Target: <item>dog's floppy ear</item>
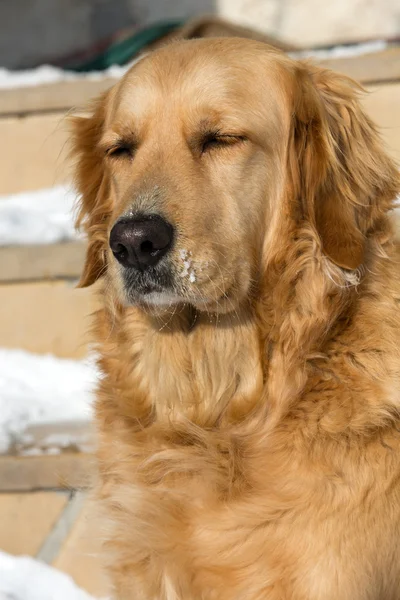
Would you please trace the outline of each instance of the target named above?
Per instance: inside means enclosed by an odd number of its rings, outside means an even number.
[[[71,153],[76,162],[75,173],[75,183],[80,196],[76,222],[76,226],[83,229],[87,235],[88,243],[85,263],[78,287],[86,287],[91,285],[104,273],[106,266],[107,222],[112,209],[109,191],[109,180],[104,168],[103,154],[98,146],[103,130],[107,94],[105,94],[93,103],[91,116],[76,116],[71,118],[72,130],[72,148]]]
[[[319,234],[324,254],[339,267],[352,270],[360,266],[364,261],[367,236],[377,227],[382,216],[391,206],[399,186],[399,176],[394,164],[386,154],[373,124],[363,111],[358,99],[360,87],[347,77],[306,64],[300,64],[296,73],[292,127],[289,144],[289,166],[292,188],[301,204],[304,218],[308,219]]]

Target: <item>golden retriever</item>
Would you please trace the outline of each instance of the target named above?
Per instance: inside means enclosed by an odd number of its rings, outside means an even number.
[[[400,596],[400,296],[399,258],[388,215],[400,186],[398,170],[383,149],[378,133],[358,102],[358,86],[345,77],[290,58],[259,42],[227,38],[173,43],[144,57],[105,95],[95,103],[92,114],[75,118],[73,141],[81,203],[78,221],[88,233],[88,250],[81,285],[86,287],[102,277],[102,309],[97,313],[95,328],[102,374],[96,405],[99,436],[97,497],[106,517],[98,524],[105,529],[105,553],[117,600],[398,600]]]

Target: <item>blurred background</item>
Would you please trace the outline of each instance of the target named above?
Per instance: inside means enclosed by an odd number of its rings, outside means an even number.
[[[74,191],[69,160],[67,115],[82,110],[89,100],[113,84],[138,55],[172,39],[222,35],[251,37],[273,44],[295,57],[309,57],[324,66],[343,72],[362,82],[369,93],[363,99],[366,110],[378,124],[389,152],[400,161],[400,2],[394,0],[204,0],[2,0],[0,8],[0,600],[10,597],[21,600],[86,600],[108,596],[108,587],[97,556],[101,537],[97,524],[87,517],[92,513],[86,494],[92,471],[93,435],[91,429],[93,388],[97,377],[88,334],[90,315],[97,307],[96,289],[76,290],[86,243],[73,226]]]
[[[0,54],[2,65],[14,69],[31,67],[44,62],[53,62],[105,40],[119,31],[130,27],[141,28],[160,21],[185,20],[204,14],[216,14],[233,22],[252,27],[298,46],[306,47],[369,39],[396,37],[400,31],[400,3],[396,0],[338,0],[331,2],[315,0],[19,0],[15,2],[1,2],[0,7]]]

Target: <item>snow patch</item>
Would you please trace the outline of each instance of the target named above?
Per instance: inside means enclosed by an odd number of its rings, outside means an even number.
[[[179,252],[180,257],[183,262],[183,268],[180,273],[180,277],[187,277],[192,284],[196,281],[196,277],[193,265],[192,264],[191,252],[185,249],[181,249]]]
[[[326,49],[320,49],[300,50],[288,53],[291,57],[296,59],[309,58],[320,59],[318,60],[331,59],[346,58],[379,52],[384,50],[388,47],[388,43],[383,40],[377,40],[368,42],[351,45],[341,45]]]
[[[97,378],[97,374],[93,359],[77,360],[63,359],[48,355],[35,355],[23,350],[0,349],[0,453],[5,453],[11,445],[29,441],[24,435],[24,430],[29,426],[49,423],[70,422],[88,422],[92,416],[92,394]],[[49,452],[59,451],[49,446]],[[57,440],[50,440],[54,445]],[[74,442],[69,438],[68,443]]]
[[[0,196],[0,246],[17,244],[21,245],[36,244],[47,244],[74,240],[80,237],[75,230],[74,226],[73,211],[77,195],[70,186],[56,186],[56,187],[34,191]]]
[[[70,71],[49,65],[42,65],[34,69],[13,71],[4,68],[0,68],[0,89],[7,89],[27,87],[33,87],[45,84],[53,84],[58,82],[84,80],[97,81],[109,78],[119,79],[137,62],[143,58],[147,53],[144,53],[127,64],[123,66],[113,65],[102,71],[92,71],[80,73],[74,71]]]
[[[0,600],[95,600],[89,594],[76,586],[71,577],[45,564],[26,556],[12,556],[0,551]]]
[[[65,81],[89,80],[96,81],[104,79],[108,77],[118,79],[127,71],[128,67],[121,67],[114,65],[103,71],[93,71],[85,73],[64,70],[50,65],[43,65],[33,69],[27,70],[11,71],[4,68],[0,68],[0,89],[8,89],[26,87],[33,87],[45,84],[52,84]]]

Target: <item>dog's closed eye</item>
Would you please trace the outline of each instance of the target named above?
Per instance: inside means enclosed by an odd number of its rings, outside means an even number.
[[[121,141],[111,147],[106,149],[106,156],[114,159],[121,158],[132,158],[134,153],[135,148],[133,143]]]
[[[241,143],[245,141],[245,137],[240,135],[230,134],[223,134],[219,132],[211,132],[205,135],[201,142],[201,150],[202,154],[211,150],[231,146],[235,144]]]

